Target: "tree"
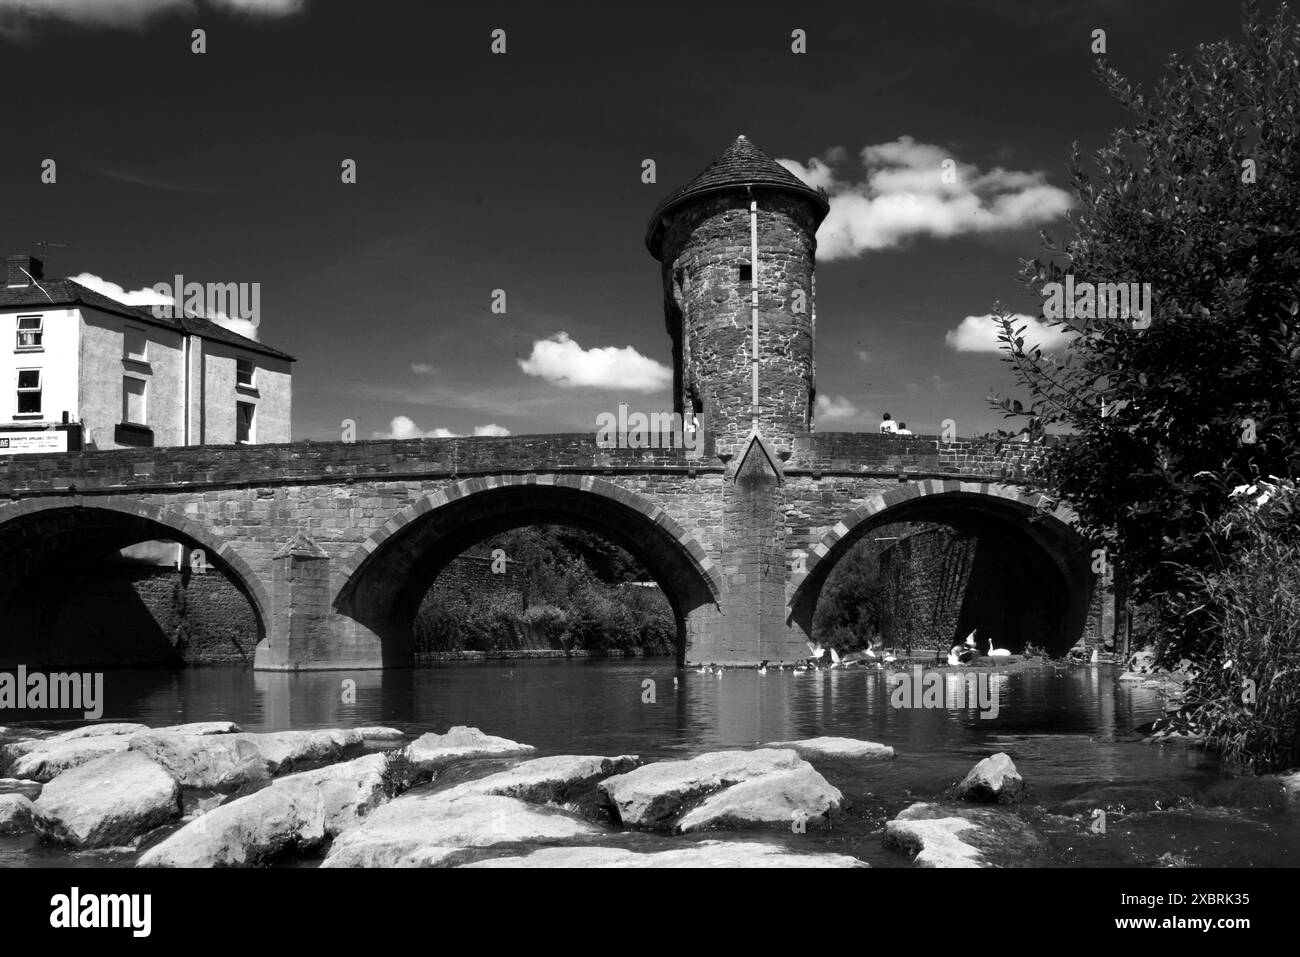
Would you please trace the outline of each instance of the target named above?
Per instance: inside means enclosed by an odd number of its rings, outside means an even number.
[[[885,592],[880,581],[879,557],[875,542],[868,538],[857,543],[834,568],[824,586],[814,614],[813,634],[818,641],[841,652],[851,652],[869,646],[871,638],[879,630]]]
[[[1101,543],[1126,573],[1134,599],[1154,602],[1170,630],[1161,653],[1176,657],[1199,642],[1201,621],[1186,611],[1191,586],[1185,570],[1209,567],[1216,559],[1215,522],[1228,506],[1230,488],[1268,475],[1291,476],[1300,472],[1300,212],[1300,28],[1284,5],[1268,23],[1249,2],[1240,39],[1201,44],[1190,58],[1170,57],[1165,76],[1148,95],[1102,62],[1098,78],[1134,120],[1116,131],[1088,171],[1075,144],[1069,170],[1079,207],[1071,216],[1076,235],[1062,248],[1044,234],[1049,260],[1025,262],[1021,278],[1045,302],[1059,283],[1150,283],[1152,308],[1150,316],[1092,314],[1044,319],[1070,339],[1058,356],[1026,343],[1025,328],[999,307],[1003,355],[1030,401],[996,396],[992,402],[1008,416],[1026,416],[1032,429],[1055,426],[1073,434],[1047,453],[1043,480],[1079,514],[1083,531]]]

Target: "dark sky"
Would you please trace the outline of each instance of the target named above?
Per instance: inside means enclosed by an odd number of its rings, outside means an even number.
[[[1124,117],[1092,75],[1091,31],[1104,28],[1111,63],[1141,82],[1158,77],[1167,56],[1236,32],[1241,10],[1235,2],[986,2],[655,4],[504,3],[452,5],[421,0],[47,0],[0,0],[0,77],[5,95],[0,174],[0,254],[33,251],[39,239],[69,243],[51,253],[47,276],[91,273],[132,290],[181,274],[189,280],[262,283],[260,338],[296,355],[294,437],[337,438],[342,418],[357,420],[359,438],[386,431],[402,415],[424,432],[496,425],[512,432],[595,431],[595,415],[626,400],[637,409],[671,408],[668,390],[633,391],[649,364],[623,351],[612,371],[582,349],[626,350],[668,364],[658,267],[642,246],[647,217],[663,195],[695,175],[741,132],[773,156],[806,162],[839,146],[847,156],[836,167],[849,192],[867,176],[857,156],[865,146],[907,142],[910,156],[951,156],[972,181],[1061,188],[1071,140],[1091,152]],[[1000,229],[939,228],[961,195],[920,210],[883,238],[818,260],[818,393],[828,401],[819,429],[874,429],[883,410],[927,433],[951,416],[963,435],[1004,425],[982,397],[1011,383],[995,353],[954,349],[945,336],[998,301],[1036,315],[1017,281],[1017,260],[1037,254],[1037,228],[1065,235],[1062,217],[1007,214]],[[553,352],[607,386],[565,386],[545,360]],[[517,362],[562,332],[577,344],[540,350],[531,376]],[[507,54],[489,53],[491,30],[506,29]],[[190,53],[192,28],[207,30],[207,54]],[[57,160],[57,184],[40,183],[42,159]],[[290,7],[273,15],[243,16],[230,7]],[[495,288],[507,291],[507,315],[488,311]],[[340,182],[344,158],[357,160],[357,185]],[[793,29],[807,30],[807,54],[790,52]],[[657,184],[641,183],[642,159],[657,161]],[[22,6],[54,8],[60,16],[21,16]]]

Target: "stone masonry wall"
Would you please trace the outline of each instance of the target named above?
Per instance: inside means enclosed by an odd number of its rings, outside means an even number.
[[[705,428],[713,435],[718,451],[735,454],[752,427],[752,280],[742,278],[741,267],[748,267],[753,277],[750,213],[744,194],[730,193],[696,200],[674,218],[664,238],[664,283],[671,318],[675,309],[683,328],[680,336],[682,404],[689,409],[696,399],[703,403]],[[808,433],[813,374],[812,314],[815,226],[811,204],[792,196],[758,194],[759,386],[761,432],[775,448],[789,450],[795,437]]]
[[[457,488],[460,496],[512,484],[536,483],[538,500],[545,500],[547,485],[598,482],[626,497],[620,501],[643,516],[635,534],[660,535],[664,520],[679,526],[699,561],[723,570],[733,563],[724,529],[724,501],[733,481],[721,460],[690,457],[681,449],[598,449],[591,434],[519,437],[127,450],[10,457],[0,461],[0,556],[6,520],[32,508],[93,509],[98,502],[112,508],[163,509],[164,520],[193,535],[243,569],[262,606],[268,606],[273,555],[297,532],[304,531],[330,561],[330,594],[344,585],[345,567],[367,548],[381,548],[397,517],[443,489]],[[1008,490],[997,492],[963,469],[980,466],[993,481],[992,464],[1012,462],[1019,469],[1039,448],[1006,448],[987,442],[940,443],[934,439],[827,433],[805,436],[797,442],[774,489],[780,546],[787,599],[797,587],[800,556],[809,561],[820,542],[853,512],[905,489],[917,495],[969,488],[973,498],[1005,503]],[[718,607],[714,616],[741,615],[740,607]],[[24,527],[39,529],[40,512],[31,512]]]

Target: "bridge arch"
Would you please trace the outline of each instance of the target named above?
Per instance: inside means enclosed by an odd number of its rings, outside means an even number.
[[[842,518],[811,551],[805,561],[805,572],[792,576],[787,605],[787,622],[810,637],[816,605],[830,573],[847,552],[875,528],[901,522],[935,522],[987,538],[1009,551],[1035,586],[1015,597],[1026,621],[1036,618],[1043,626],[1041,639],[1034,642],[1059,655],[1073,645],[1084,632],[1094,593],[1090,544],[1076,531],[1077,515],[1043,493],[1008,484],[933,480],[903,484],[874,496]]]
[[[459,481],[429,494],[397,513],[363,542],[331,577],[331,608],[378,638],[384,666],[411,664],[414,648],[412,625],[419,604],[443,568],[466,549],[495,534],[532,523],[566,525],[598,533],[626,549],[646,566],[671,604],[678,624],[678,656],[683,658],[696,622],[716,612],[722,587],[721,572],[688,531],[659,505],[610,481],[591,476],[534,474],[488,476]]]
[[[32,634],[38,615],[23,588],[32,580],[52,580],[65,573],[72,556],[94,556],[145,541],[158,540],[178,541],[190,549],[203,549],[206,564],[223,574],[248,600],[259,630],[255,640],[249,642],[249,652],[265,636],[271,617],[272,602],[265,584],[235,547],[204,526],[175,511],[125,496],[70,497],[28,499],[0,505],[0,663],[4,662],[6,641],[25,631],[30,641],[40,637]]]

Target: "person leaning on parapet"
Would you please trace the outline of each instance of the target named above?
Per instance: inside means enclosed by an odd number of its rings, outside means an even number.
[[[906,422],[899,422],[896,434],[902,436],[912,436],[913,434],[907,427]]]
[[[879,427],[879,431],[883,434],[895,434],[897,431],[897,425],[892,419],[890,414],[885,412]]]

